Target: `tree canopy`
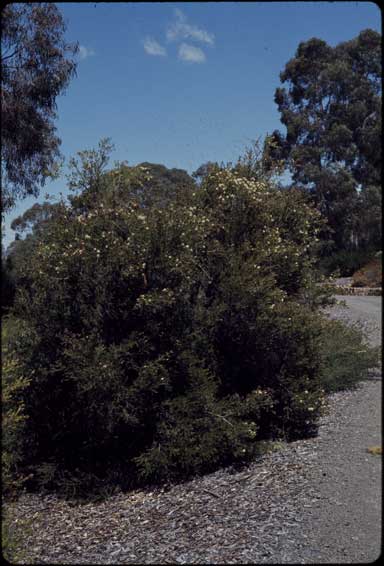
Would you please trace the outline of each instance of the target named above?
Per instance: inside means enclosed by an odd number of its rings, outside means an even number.
[[[67,176],[69,189],[75,194],[71,199],[72,204],[80,210],[84,211],[95,206],[98,202],[106,200],[112,204],[129,200],[137,206],[146,208],[155,204],[164,207],[174,199],[179,202],[189,200],[192,190],[197,187],[194,180],[185,170],[174,168],[170,169],[161,164],[156,164],[145,162],[130,167],[126,161],[116,163],[112,170],[106,170],[114,146],[109,138],[102,138],[99,143],[97,148],[81,151],[69,161],[70,172]]]
[[[316,38],[300,43],[294,57],[286,65],[280,76],[281,82],[288,87],[276,89],[275,100],[281,115],[281,120],[287,130],[285,136],[278,132],[273,133],[278,146],[276,155],[283,155],[288,158],[289,167],[296,185],[310,191],[333,231],[333,238],[338,249],[344,249],[355,246],[381,245],[381,220],[379,210],[381,197],[381,34],[367,28],[355,38],[332,47],[322,40]]]
[[[16,199],[32,195],[37,196],[47,177],[54,176],[58,165],[60,156],[59,147],[61,142],[57,136],[54,123],[56,116],[56,100],[65,90],[76,71],[76,63],[72,57],[77,51],[77,45],[68,44],[64,37],[66,27],[60,12],[54,3],[10,3],[2,10],[1,59],[1,161],[3,185],[2,198],[2,208],[5,212],[12,207]]]
[[[192,193],[196,186],[195,181],[184,169],[169,169],[163,165],[144,162],[135,166],[130,166],[125,162],[117,162],[110,170],[108,166],[114,146],[109,138],[103,138],[96,148],[80,151],[69,160],[68,188],[73,192],[69,199],[75,213],[89,214],[101,203],[115,206],[119,203],[127,206],[132,205],[138,208],[147,209],[153,206],[164,208],[171,202],[186,203],[192,198]],[[27,258],[33,251],[43,233],[56,222],[61,209],[60,202],[45,201],[41,203],[36,203],[12,221],[11,228],[15,233],[15,240],[8,246],[3,263],[3,274],[7,281],[7,289],[12,287],[12,292],[5,293],[3,304],[7,309],[13,302],[14,290],[24,279],[24,266]]]

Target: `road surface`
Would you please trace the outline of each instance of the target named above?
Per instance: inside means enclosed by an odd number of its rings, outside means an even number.
[[[381,345],[382,341],[382,296],[353,296],[335,295],[335,299],[346,302],[347,309],[338,309],[336,306],[331,309],[332,315],[337,312],[337,317],[339,318],[361,323],[369,336],[372,345]]]
[[[348,296],[336,295],[337,300],[344,300],[351,311],[356,317],[362,317],[369,318],[376,321],[379,325],[381,330],[382,324],[382,296]]]

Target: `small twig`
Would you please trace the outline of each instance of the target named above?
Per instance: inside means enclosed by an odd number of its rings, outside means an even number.
[[[170,516],[183,507],[183,503],[182,505],[180,505],[170,511],[167,515],[168,517]]]
[[[233,423],[232,423],[227,419],[223,416],[218,414],[216,414],[209,412],[209,414],[218,418],[220,418],[230,425],[231,426],[233,427],[234,426]]]
[[[254,474],[250,474],[244,477],[238,478],[240,479],[235,479],[231,480],[230,484],[231,483],[234,483],[244,481],[254,476],[252,475]]]
[[[221,496],[204,488],[201,490],[217,498],[221,498]]]

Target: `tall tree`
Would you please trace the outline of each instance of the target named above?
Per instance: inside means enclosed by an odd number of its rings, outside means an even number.
[[[99,141],[98,147],[93,149],[80,151],[77,155],[69,160],[68,188],[76,194],[70,197],[72,205],[78,210],[85,212],[97,205],[100,200],[114,204],[128,202],[133,202],[138,206],[147,208],[155,204],[163,208],[173,200],[181,202],[190,197],[196,186],[194,179],[184,170],[175,168],[169,169],[163,165],[144,162],[134,166],[129,166],[127,162],[115,162],[114,167],[109,170],[107,169],[114,146],[109,138],[104,138]]]
[[[142,162],[138,167],[143,169],[147,175],[147,179],[144,180],[138,190],[139,203],[143,206],[147,207],[155,204],[158,206],[166,206],[174,200],[176,202],[185,202],[191,195],[196,186],[194,179],[183,169],[174,168],[170,169],[161,164],[156,164],[148,162]]]
[[[51,224],[55,222],[55,214],[60,210],[60,203],[51,203],[46,201],[41,204],[37,203],[27,210],[20,216],[14,219],[11,224],[11,229],[15,231],[15,239],[2,254],[2,273],[3,287],[2,305],[5,309],[12,306],[15,292],[18,286],[28,286],[28,279],[25,275],[24,270],[27,259],[35,250],[43,231]]]
[[[279,141],[280,150],[287,155],[290,169],[295,184],[310,191],[327,219],[333,231],[333,239],[338,249],[347,249],[351,247],[375,245],[380,240],[381,220],[376,210],[381,196],[381,34],[367,28],[355,38],[332,47],[322,40],[316,38],[300,43],[294,57],[286,65],[280,76],[281,82],[286,84],[288,88],[278,88],[274,96],[287,131],[285,137],[274,131],[275,140]],[[375,208],[373,226],[370,205]],[[368,229],[362,218],[370,219]]]
[[[208,161],[199,166],[192,174],[192,176],[196,181],[200,185],[206,177],[212,172],[220,168],[219,163],[215,162]]]
[[[76,71],[76,63],[72,57],[76,54],[79,46],[66,43],[64,36],[66,28],[62,15],[54,3],[14,3],[6,5],[2,12],[1,57],[1,168],[3,184],[2,199],[2,208],[5,212],[12,207],[16,199],[37,194],[47,178],[54,175],[60,155],[59,149],[60,141],[56,134],[54,123],[56,116],[56,98],[65,90]]]

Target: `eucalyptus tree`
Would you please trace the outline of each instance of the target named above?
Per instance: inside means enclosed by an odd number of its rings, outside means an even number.
[[[287,134],[274,132],[275,140],[280,143],[276,155],[286,155],[294,184],[309,191],[326,217],[333,232],[333,239],[338,249],[346,249],[354,247],[378,246],[381,239],[381,217],[380,213],[381,191],[381,35],[374,30],[365,29],[355,38],[332,47],[323,40],[316,38],[300,43],[294,57],[289,60],[279,77],[284,86],[276,89],[275,98]]]
[[[3,184],[2,199],[2,209],[4,213],[12,207],[17,199],[32,195],[36,196],[48,177],[55,176],[60,160],[60,140],[56,134],[55,120],[57,116],[56,98],[64,92],[76,71],[76,64],[74,57],[78,49],[77,45],[67,43],[65,39],[66,26],[61,13],[54,3],[8,3],[2,11],[1,58],[1,168]]]

